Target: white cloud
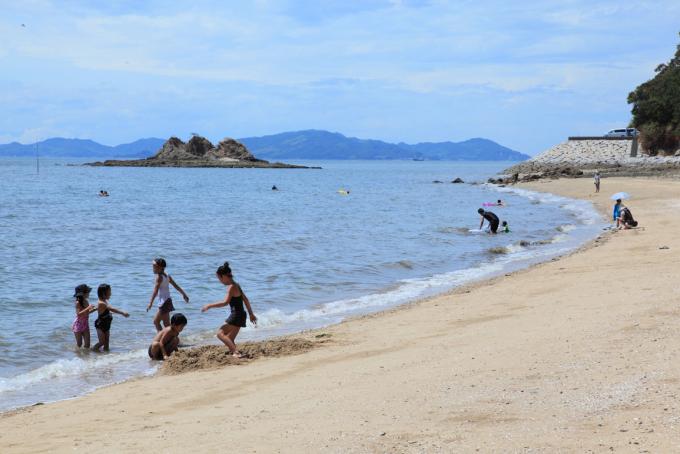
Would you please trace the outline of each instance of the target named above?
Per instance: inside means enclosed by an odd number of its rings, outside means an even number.
[[[185,3],[116,1],[104,4],[70,1],[57,2],[33,0],[9,4],[0,20],[0,100],[10,112],[33,108],[34,117],[65,130],[67,120],[77,134],[79,118],[115,118],[123,123],[159,108],[159,117],[168,118],[166,98],[181,99],[189,117],[197,106],[230,99],[262,106],[261,111],[280,111],[302,126],[313,125],[326,103],[341,105],[346,118],[333,118],[339,130],[350,129],[358,121],[352,112],[367,109],[363,102],[389,106],[395,97],[412,106],[427,98],[426,110],[438,99],[479,99],[478,105],[493,105],[498,96],[507,108],[545,99],[537,116],[554,108],[549,96],[569,98],[586,108],[601,109],[608,103],[626,112],[625,94],[673,51],[677,34],[678,1],[622,3],[609,0],[556,2],[430,1],[306,2],[262,0],[240,4],[198,0],[190,5]],[[0,120],[0,129],[12,130],[15,137],[23,136],[29,116]],[[249,117],[253,129],[266,129],[270,116]],[[23,81],[22,90],[7,89],[17,80]]]

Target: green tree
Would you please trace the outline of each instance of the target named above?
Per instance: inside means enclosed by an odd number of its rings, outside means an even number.
[[[643,148],[653,155],[662,152],[673,152],[680,147],[680,43],[677,47],[675,55],[668,63],[659,65],[656,69],[656,76],[638,87],[628,95],[628,103],[633,105],[631,126],[637,128],[641,133],[641,143]]]

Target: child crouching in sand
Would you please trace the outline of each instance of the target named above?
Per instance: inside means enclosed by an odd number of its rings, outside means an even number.
[[[154,338],[148,350],[149,357],[154,360],[163,360],[168,359],[171,354],[178,350],[179,342],[179,335],[187,324],[187,319],[182,313],[176,313],[171,318],[170,325],[157,333]]]
[[[98,342],[91,349],[98,352],[103,347],[104,351],[109,351],[110,329],[113,318],[112,313],[120,314],[127,318],[129,315],[127,312],[117,309],[109,305],[109,300],[112,293],[110,284],[100,284],[97,291],[99,300],[97,305],[98,317],[95,322],[95,326],[97,330],[98,338]]]
[[[241,328],[246,326],[246,321],[247,317],[244,308],[244,303],[248,313],[251,323],[256,324],[257,318],[253,312],[249,301],[247,297],[243,292],[239,284],[234,281],[231,269],[228,262],[226,262],[217,269],[216,275],[218,279],[223,285],[227,286],[227,292],[224,301],[206,305],[202,307],[202,312],[215,308],[230,306],[230,316],[226,319],[225,324],[221,326],[217,333],[217,337],[228,347],[233,356],[238,358],[242,357],[235,344],[235,339]]]

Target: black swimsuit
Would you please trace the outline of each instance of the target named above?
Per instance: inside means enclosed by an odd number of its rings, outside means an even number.
[[[482,216],[489,222],[490,226],[490,230],[494,233],[496,233],[499,225],[499,218],[493,213],[489,211],[486,211]]]
[[[107,333],[110,329],[113,318],[111,313],[108,307],[103,313],[99,314],[97,319],[95,322],[95,328],[99,329]]]
[[[246,327],[247,314],[244,308],[243,298],[243,294],[241,290],[241,295],[232,297],[229,304],[231,309],[230,316],[226,319],[226,323],[230,325],[242,327]]]

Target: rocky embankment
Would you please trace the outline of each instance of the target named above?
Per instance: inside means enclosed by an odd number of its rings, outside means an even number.
[[[592,175],[596,170],[605,175],[633,176],[657,174],[661,172],[674,173],[680,173],[680,156],[648,156],[640,153],[636,156],[631,156],[633,141],[629,139],[617,140],[598,138],[583,140],[569,140],[547,150],[531,159],[515,165],[502,172],[507,176],[499,180],[506,182],[534,180],[539,178],[574,177],[585,175]]]
[[[309,167],[267,161],[255,158],[242,143],[230,138],[225,138],[216,146],[204,137],[194,135],[187,143],[176,137],[172,137],[166,141],[156,155],[150,158],[133,160],[110,160],[85,164],[92,166],[117,166],[140,167],[211,167],[234,168],[307,168]]]

